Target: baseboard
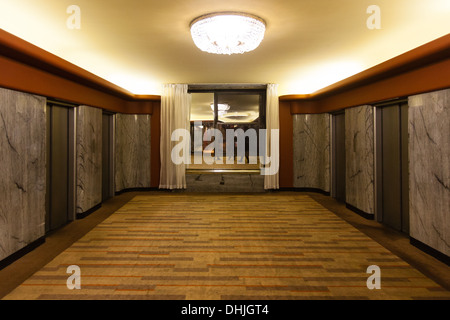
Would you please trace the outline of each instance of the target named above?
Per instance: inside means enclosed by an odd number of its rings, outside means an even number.
[[[77,212],[76,217],[79,221],[79,219],[83,219],[85,218],[95,211],[101,208],[102,204],[101,203],[82,213],[78,213]]]
[[[160,189],[156,187],[146,187],[144,188],[129,188],[118,191],[115,192],[115,195],[120,195],[124,193],[131,192],[141,192],[156,191],[160,191]]]
[[[330,196],[330,192],[325,191],[319,188],[297,188],[293,187],[285,188],[287,187],[283,187],[274,191],[281,191],[300,192],[307,192],[318,193],[322,194],[326,196]]]
[[[346,208],[356,213],[362,217],[368,220],[374,220],[374,214],[370,214],[351,205],[347,203],[346,204]]]
[[[330,196],[330,192],[325,191],[319,188],[294,188],[294,191],[297,192],[309,192],[318,193],[322,194],[326,196]]]
[[[34,241],[23,248],[12,254],[1,261],[0,262],[0,270],[1,270],[8,266],[35,249],[41,245],[45,243],[45,236],[42,237]]]
[[[418,240],[412,237],[410,237],[410,244],[421,250],[426,253],[449,266],[450,266],[450,257],[443,253],[437,250]]]

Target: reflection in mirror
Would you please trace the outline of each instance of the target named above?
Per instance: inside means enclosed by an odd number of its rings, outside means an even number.
[[[264,100],[261,93],[235,92],[193,92],[192,96],[191,111],[191,130],[192,160],[187,169],[194,170],[260,170],[260,166],[258,154],[259,140],[259,129],[265,128],[264,118],[260,112],[265,105]],[[208,152],[207,158],[214,157],[214,163],[206,163],[203,156],[205,152]]]

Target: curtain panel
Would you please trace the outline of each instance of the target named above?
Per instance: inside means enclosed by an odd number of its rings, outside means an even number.
[[[267,131],[266,136],[266,141],[264,179],[264,189],[279,189],[279,107],[278,88],[278,84],[268,84],[267,87],[266,121],[266,127]]]
[[[163,94],[161,98],[161,132],[160,155],[161,160],[160,183],[159,189],[186,189],[186,183],[185,170],[186,168],[186,159],[191,155],[186,151],[190,149],[190,140],[186,134],[190,132],[190,111],[191,97],[188,93],[188,84],[165,84],[163,88]],[[176,145],[185,144],[183,149],[186,154],[176,155],[172,152]],[[182,156],[185,161],[174,161],[173,156],[177,157]],[[174,138],[179,140],[172,141]]]

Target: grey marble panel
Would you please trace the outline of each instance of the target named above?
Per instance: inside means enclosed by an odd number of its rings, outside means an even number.
[[[373,106],[365,106],[350,108],[345,110],[345,134],[346,156],[346,202],[358,209],[370,214],[374,214],[374,112]]]
[[[126,189],[135,188],[146,188],[150,187],[150,174],[151,166],[150,162],[151,150],[151,115],[139,115],[117,114],[116,117],[115,152],[115,188],[116,192]]]
[[[45,235],[45,205],[46,183],[46,98],[0,88],[0,155],[1,160],[0,177],[0,261]]]
[[[76,168],[77,190],[76,213],[84,213],[90,209],[101,203],[102,199],[102,109],[85,106],[78,106],[76,112],[77,112],[76,137]]]
[[[443,253],[450,257],[450,134],[450,89],[409,97],[409,109],[408,113],[409,121],[408,130],[409,134],[409,178],[410,190],[409,194],[410,202],[410,236]]]
[[[299,188],[316,188],[328,192],[330,191],[330,114],[313,114],[311,115],[295,115],[293,118],[293,140],[294,170],[294,187]]]

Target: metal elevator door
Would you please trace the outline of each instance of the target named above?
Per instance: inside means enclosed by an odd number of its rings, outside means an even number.
[[[383,223],[397,230],[407,233],[409,233],[408,168],[408,136],[407,127],[408,123],[407,116],[407,104],[399,104],[382,108],[381,113],[382,153],[381,158],[382,164],[381,168],[382,172],[382,219]]]
[[[46,225],[46,231],[50,231],[58,228],[66,224],[69,220],[68,216],[69,210],[69,112],[68,108],[52,105],[47,107],[48,118],[48,137],[47,135],[48,147],[47,151],[49,161],[47,171],[48,182],[47,187],[48,201]]]
[[[341,113],[333,116],[334,120],[334,175],[335,197],[338,201],[342,202],[346,202],[346,167],[345,144],[345,113]]]

